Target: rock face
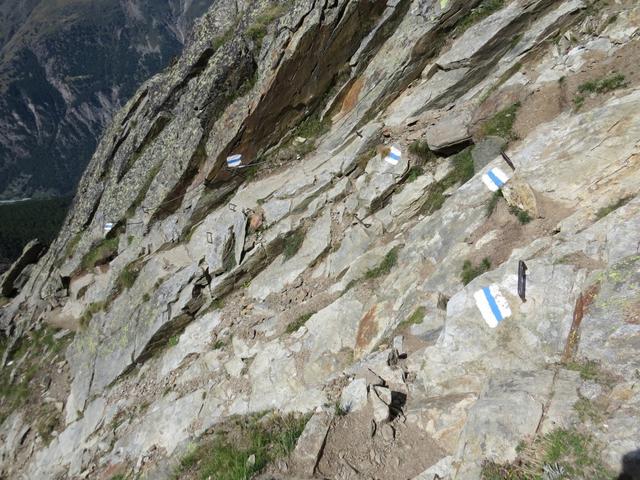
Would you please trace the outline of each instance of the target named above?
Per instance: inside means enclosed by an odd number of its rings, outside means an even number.
[[[171,479],[182,457],[234,419],[270,411],[311,417],[291,455],[278,459],[263,472],[271,478],[479,479],[497,470],[526,468],[521,477],[581,469],[576,478],[593,478],[631,467],[640,444],[638,248],[640,225],[640,97],[638,77],[640,8],[629,0],[594,9],[581,1],[514,0],[510,2],[429,1],[301,0],[294,2],[216,2],[196,25],[183,54],[171,68],[147,81],[113,121],[82,179],[74,206],[58,239],[33,268],[19,294],[0,309],[2,380],[23,390],[29,402],[0,403],[0,476],[11,478],[110,478],[116,473]],[[476,305],[476,293],[491,285],[502,293],[512,313],[490,329]],[[545,449],[556,436],[569,436],[591,453],[589,462],[573,461],[568,454],[547,465]],[[500,197],[487,189],[482,177],[497,166],[511,175]],[[518,262],[527,262],[526,303],[518,295]],[[226,157],[241,153],[245,169],[226,167]],[[402,153],[397,161],[384,158],[392,145]],[[515,173],[503,161],[502,150],[514,161]],[[48,332],[52,324],[75,331]]]
[[[75,0],[55,4],[39,0],[3,0],[0,4],[0,16],[3,26],[0,35],[0,73],[2,94],[0,98],[0,200],[29,197],[35,194],[67,195],[73,191],[96,147],[98,138],[113,116],[127,101],[143,81],[166,66],[172,57],[179,55],[193,23],[215,0],[163,0],[159,2],[102,0],[87,2]]]

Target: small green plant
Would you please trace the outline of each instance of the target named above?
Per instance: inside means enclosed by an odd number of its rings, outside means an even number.
[[[117,254],[119,241],[117,237],[104,239],[94,245],[84,256],[81,262],[81,266],[83,270],[89,270],[100,264],[104,263]]]
[[[305,236],[304,232],[301,230],[299,230],[286,237],[284,243],[284,248],[283,252],[285,261],[290,260],[299,251],[303,243]]]
[[[478,6],[474,8],[465,16],[459,21],[455,29],[455,33],[459,35],[478,22],[489,16],[504,7],[504,0],[483,0]]]
[[[552,470],[559,473],[552,478],[565,479],[587,479],[602,480],[615,478],[615,473],[610,471],[604,464],[601,454],[602,448],[590,434],[582,432],[576,429],[557,429],[520,448],[518,459],[511,464],[501,465],[490,461],[483,464],[481,479],[486,480],[541,480],[549,477],[545,472]]]
[[[219,350],[225,347],[227,344],[224,340],[220,339],[217,339],[212,346],[212,350]]]
[[[470,261],[466,260],[463,264],[462,271],[460,277],[463,285],[467,285],[475,278],[490,270],[491,268],[491,263],[490,259],[485,257],[478,266],[474,267]]]
[[[151,298],[149,293],[144,293],[143,296],[143,300],[145,303],[150,301],[150,297]]]
[[[578,372],[582,380],[593,381],[605,385],[611,385],[613,376],[601,368],[600,364],[596,361],[590,360],[573,360],[568,362],[564,366],[566,369]]]
[[[365,274],[365,278],[369,279],[373,279],[381,277],[389,274],[392,268],[397,264],[398,258],[399,246],[396,246],[387,253],[381,263],[375,268],[370,270]]]
[[[426,314],[426,307],[420,306],[408,317],[404,320],[398,325],[398,330],[403,330],[411,325],[415,325],[419,324],[423,322]]]
[[[605,416],[601,408],[598,407],[595,402],[581,396],[576,402],[573,407],[582,422],[587,422],[585,421],[590,420],[597,424],[601,423],[605,418]]]
[[[118,276],[116,283],[116,287],[118,291],[122,291],[130,289],[134,284],[140,272],[141,265],[137,260],[126,265],[123,269]]]
[[[93,318],[94,315],[100,312],[105,310],[106,306],[106,302],[94,302],[87,307],[80,320],[80,326],[83,328],[87,328]]]
[[[519,101],[495,114],[492,118],[486,121],[483,126],[481,131],[483,137],[490,136],[498,136],[508,141],[517,139],[517,136],[513,130],[518,111],[521,106]]]
[[[450,188],[457,184],[464,184],[473,177],[475,173],[475,169],[470,146],[468,148],[460,152],[453,157],[453,168],[449,174],[443,179],[432,186],[425,202],[421,208],[423,214],[429,215],[440,209],[445,201],[444,193]]]
[[[429,162],[436,159],[437,157],[430,149],[427,142],[417,140],[410,144],[409,149],[410,153],[416,156],[420,159],[425,163]]]
[[[528,212],[519,208],[515,206],[511,206],[509,210],[511,214],[513,214],[518,220],[522,225],[530,223],[532,219]]]
[[[314,315],[314,311],[310,313],[306,314],[299,317],[294,321],[289,324],[285,330],[287,334],[291,334],[295,332],[301,327],[306,324],[306,322]]]
[[[174,347],[178,345],[179,341],[179,336],[177,335],[173,335],[175,336],[170,337],[168,341],[168,345],[171,347]]]
[[[247,480],[264,469],[269,463],[286,456],[293,450],[308,420],[309,416],[261,416],[258,415],[246,418],[237,418],[232,426],[213,436],[210,440],[191,450],[182,458],[178,469],[175,473],[175,479],[188,472],[203,479],[230,480]]]
[[[580,110],[584,104],[587,95],[592,94],[604,94],[627,86],[624,75],[620,74],[614,74],[610,76],[599,80],[588,81],[582,84],[578,87],[578,93],[573,100],[576,110]]]
[[[346,416],[349,412],[349,409],[347,408],[342,407],[340,401],[336,401],[334,405],[334,413],[336,417],[342,417]]]
[[[596,214],[597,221],[603,218],[611,213],[627,204],[634,196],[628,196],[623,198],[622,198],[613,204],[609,205],[608,207],[604,207],[598,210]]]
[[[286,11],[284,7],[285,6],[278,5],[274,6],[269,6],[262,11],[248,28],[246,32],[249,38],[256,43],[258,49],[261,49],[263,40],[267,33],[267,29],[272,23],[283,15]]]
[[[503,198],[503,194],[501,190],[495,191],[491,198],[487,207],[487,211],[486,216],[489,217],[492,215],[496,208],[501,198]]]
[[[415,181],[419,176],[423,175],[424,171],[424,169],[420,166],[412,166],[406,176],[406,183],[411,183]]]

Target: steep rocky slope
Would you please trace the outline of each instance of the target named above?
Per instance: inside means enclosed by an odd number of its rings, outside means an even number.
[[[639,322],[640,300],[640,178],[639,7],[632,1],[590,3],[582,0],[447,1],[299,0],[293,3],[220,1],[197,23],[192,39],[175,65],[144,84],[107,130],[83,178],[73,208],[60,235],[34,269],[21,291],[2,308],[3,370],[1,469],[10,478],[219,478],[236,478],[261,469],[261,478],[403,479],[614,478],[624,468],[631,473],[640,448]],[[503,296],[512,314],[492,329],[483,319],[473,294],[490,285]],[[511,177],[499,195],[489,191],[482,177],[496,167]],[[528,265],[526,302],[518,296],[518,262]],[[238,152],[250,169],[228,169],[225,158]],[[384,161],[392,145],[403,153],[398,163]]]
[[[45,0],[0,0],[0,199],[24,198],[39,194],[54,195],[67,195],[73,192],[96,147],[97,141],[114,114],[131,96],[142,82],[166,66],[173,57],[180,54],[186,35],[195,20],[212,4],[213,0],[69,0],[52,2]]]

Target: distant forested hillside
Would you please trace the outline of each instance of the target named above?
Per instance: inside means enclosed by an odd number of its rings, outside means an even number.
[[[0,205],[0,270],[2,270],[2,263],[8,263],[16,259],[20,254],[24,246],[32,239],[36,238],[46,245],[50,244],[57,234],[72,201],[70,197],[45,200],[31,200],[20,202]]]

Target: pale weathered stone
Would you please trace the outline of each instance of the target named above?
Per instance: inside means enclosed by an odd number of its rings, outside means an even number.
[[[360,378],[354,380],[343,389],[340,400],[340,405],[342,409],[348,412],[356,412],[361,410],[366,407],[368,401],[367,394],[367,382],[364,378]]]

